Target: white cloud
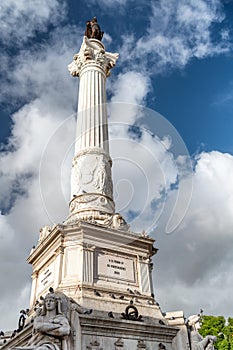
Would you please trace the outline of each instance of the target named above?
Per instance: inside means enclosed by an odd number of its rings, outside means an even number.
[[[214,41],[212,37],[212,26],[216,23],[221,23],[224,19],[221,2],[217,0],[212,0],[208,2],[200,0],[189,2],[182,0],[177,1],[173,0],[162,0],[151,4],[151,15],[149,19],[150,23],[149,27],[145,30],[145,34],[136,40],[128,32],[126,37],[122,37],[123,44],[121,49],[124,53],[124,60],[129,60],[129,65],[134,67],[139,65],[143,67],[149,66],[148,73],[153,73],[165,68],[174,67],[182,68],[193,58],[202,58],[215,55],[229,51],[230,45],[227,35],[219,35],[220,40]],[[225,32],[228,31],[226,27]]]
[[[126,5],[129,0],[100,0],[102,1],[96,0],[90,0],[90,3],[96,4],[100,4],[101,7],[103,7],[103,11],[106,6],[108,8],[106,9],[122,6],[122,7]]]
[[[4,88],[1,93],[1,100],[5,102],[9,97],[26,102],[41,95],[45,98],[47,94],[51,104],[52,101],[55,114],[59,108],[66,109],[64,105],[68,98],[70,102],[68,108],[74,108],[74,99],[72,89],[73,89],[71,79],[67,71],[67,66],[71,61],[73,56],[78,50],[81,43],[81,32],[80,28],[72,26],[63,27],[55,29],[46,43],[38,44],[28,50],[21,50],[19,54],[12,60],[9,55],[9,60],[4,60],[5,64],[5,69],[6,79],[4,83]],[[56,100],[60,101],[57,107]],[[13,63],[14,69],[10,69]],[[78,35],[79,40],[76,39]]]
[[[134,71],[130,71],[123,74],[119,74],[115,82],[112,87],[112,91],[114,92],[114,97],[110,100],[113,102],[122,102],[136,104],[142,104],[146,96],[150,89],[150,82],[149,77],[139,72]]]
[[[151,135],[145,129],[141,128],[140,132],[141,134],[140,139],[136,138],[132,138],[128,132],[129,125],[117,123],[115,128],[118,132],[111,136],[111,155],[113,159],[113,176],[115,187],[115,197],[117,200],[117,211],[120,211],[127,220],[131,213],[136,215],[134,219],[130,220],[132,228],[137,231],[149,230],[156,225],[159,216],[164,207],[160,204],[161,210],[155,210],[151,203],[162,201],[164,205],[165,199],[164,195],[170,186],[170,184],[175,182],[177,177],[177,171],[176,164],[172,155],[164,146],[162,141],[158,138]],[[124,110],[127,110],[126,105]]]
[[[133,230],[140,231],[144,229],[149,232],[158,224],[159,217],[170,208],[170,212],[167,216],[168,223],[166,229],[169,232],[173,231],[182,219],[187,209],[192,191],[192,166],[188,152],[180,136],[173,126],[164,118],[159,114],[145,107],[134,104],[129,104],[121,102],[116,103],[112,102],[109,106],[111,116],[109,120],[110,138],[110,150],[113,161],[113,175],[115,186],[115,194],[117,211],[120,211],[130,222]],[[175,195],[169,208],[167,208],[166,199],[171,188],[178,186],[178,180],[184,179],[186,180],[179,183],[179,191],[175,191]],[[156,132],[157,136],[152,134],[147,127],[153,123],[156,127]],[[132,97],[137,89],[136,88],[131,91]],[[143,93],[141,97],[143,100]],[[137,83],[136,79],[135,88]]]
[[[32,102],[17,112],[14,116],[12,143],[17,144],[17,148],[11,148],[0,156],[1,169],[0,184],[4,189],[4,204],[8,206],[8,212],[0,216],[1,236],[1,275],[10,276],[5,278],[4,285],[1,290],[0,310],[4,310],[9,297],[16,301],[19,308],[19,298],[21,293],[26,296],[21,299],[21,303],[28,301],[26,305],[21,305],[20,307],[28,307],[29,299],[27,300],[28,293],[22,291],[26,284],[30,283],[30,267],[27,267],[25,260],[33,244],[36,244],[39,236],[39,229],[46,224],[50,224],[61,222],[66,218],[68,211],[68,202],[69,186],[66,186],[66,194],[61,184],[61,175],[62,163],[66,157],[66,153],[72,145],[74,137],[74,118],[69,118],[61,125],[61,115],[54,115],[48,100],[42,97]],[[0,328],[13,327],[14,318],[17,317],[17,308],[10,312],[7,322],[1,319]],[[65,166],[66,171],[65,175],[66,179],[70,177],[70,167]],[[47,107],[47,113],[43,114],[43,109]],[[18,182],[18,191],[14,188]],[[68,158],[68,165],[72,160]],[[40,111],[42,104],[44,108]],[[14,264],[18,266],[17,271]],[[29,172],[30,177],[26,177]],[[8,294],[8,289],[12,290]]]
[[[35,0],[31,1],[25,0],[1,0],[0,7],[0,23],[1,39],[5,45],[21,46],[30,38],[34,36],[36,31],[42,32],[46,32],[49,24],[56,25],[61,20],[65,13],[65,5],[57,0]]]
[[[108,88],[113,94],[111,100],[111,104],[109,105],[110,119],[110,123],[118,122],[122,122],[128,125],[133,125],[136,121],[142,115],[138,108],[139,105],[143,105],[148,93],[150,89],[150,78],[140,72],[130,71],[119,75],[113,82],[109,82]],[[122,130],[117,132],[124,132],[123,128]]]
[[[233,185],[232,181],[233,171],[233,156],[215,151],[207,153],[201,153],[198,158],[193,179],[194,185],[191,203],[187,213],[179,227],[170,235],[163,235],[163,224],[155,235],[161,252],[155,260],[159,267],[159,271],[155,271],[158,287],[157,294],[164,309],[184,308],[187,314],[198,311],[202,307],[206,314],[212,314],[216,315],[223,314],[230,317],[226,296],[231,294],[233,266],[231,258],[233,253],[233,237],[232,233],[233,223]],[[171,192],[171,196],[175,194]]]

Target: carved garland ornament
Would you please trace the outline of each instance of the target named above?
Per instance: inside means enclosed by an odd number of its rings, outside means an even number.
[[[124,313],[121,313],[123,319],[135,321],[143,321],[142,318],[141,314],[140,316],[136,307],[136,306],[133,305],[133,301],[132,301],[131,300],[130,305],[127,306]]]

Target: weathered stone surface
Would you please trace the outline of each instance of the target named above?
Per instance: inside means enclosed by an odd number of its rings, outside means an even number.
[[[72,76],[79,76],[82,74],[82,70],[86,65],[94,63],[102,69],[106,76],[110,76],[110,69],[114,67],[119,56],[119,53],[114,53],[106,52],[104,46],[100,41],[93,38],[89,38],[85,35],[79,53],[74,55],[72,63],[68,65],[68,70]]]
[[[193,315],[188,318],[188,322],[190,329],[191,349],[194,350],[214,350],[214,344],[217,340],[217,336],[207,335],[206,337],[202,337],[198,330],[199,330],[201,326],[200,321],[200,316],[198,315]]]
[[[161,313],[152,295],[153,291],[151,275],[151,258],[156,251],[153,246],[154,240],[142,234],[136,234],[125,230],[107,228],[94,224],[80,222],[73,225],[58,225],[51,230],[49,235],[44,238],[32,252],[28,259],[33,267],[31,301],[31,308],[40,297],[51,287],[64,293],[86,307],[91,303],[95,309],[123,312],[131,298],[140,310],[140,314],[149,315],[153,314],[161,318]],[[94,290],[99,290],[101,298],[95,295]]]
[[[80,77],[78,108],[77,128],[75,148],[75,154],[72,167],[71,186],[70,214],[67,220],[68,224],[77,222],[79,220],[91,221],[107,225],[107,223],[115,213],[115,205],[113,199],[113,190],[111,170],[112,162],[109,153],[108,128],[106,104],[106,77],[110,74],[110,70],[115,64],[119,54],[106,52],[104,46],[99,40],[93,39],[88,39],[85,35],[79,53],[74,56],[74,60],[68,67],[71,74]]]
[[[166,312],[165,317],[166,320],[169,326],[173,326],[179,329],[176,336],[173,338],[172,343],[172,348],[173,350],[177,350],[190,349],[190,344],[189,340],[187,327],[185,323],[185,320],[183,311],[175,311],[171,312]]]

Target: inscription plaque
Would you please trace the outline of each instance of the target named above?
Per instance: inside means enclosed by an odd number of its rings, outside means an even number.
[[[103,277],[108,278],[124,280],[133,283],[135,283],[135,264],[134,259],[130,258],[121,257],[109,254],[104,254],[98,253],[98,276],[99,278]]]
[[[54,271],[54,264],[51,264],[51,265],[42,270],[39,274],[38,279],[38,292],[40,292],[44,290],[52,281],[53,283]]]

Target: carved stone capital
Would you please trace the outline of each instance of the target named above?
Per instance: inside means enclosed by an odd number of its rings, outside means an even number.
[[[87,251],[94,252],[94,251],[96,248],[96,246],[94,245],[89,244],[85,242],[83,242],[80,244],[83,248],[83,250]]]
[[[72,63],[68,65],[68,70],[72,76],[79,76],[83,67],[90,63],[94,63],[98,66],[105,72],[106,76],[110,76],[110,69],[114,67],[119,56],[119,53],[114,53],[106,52],[103,44],[99,40],[93,39],[89,39],[85,36],[84,36],[82,45],[80,49],[79,53],[74,55]]]

